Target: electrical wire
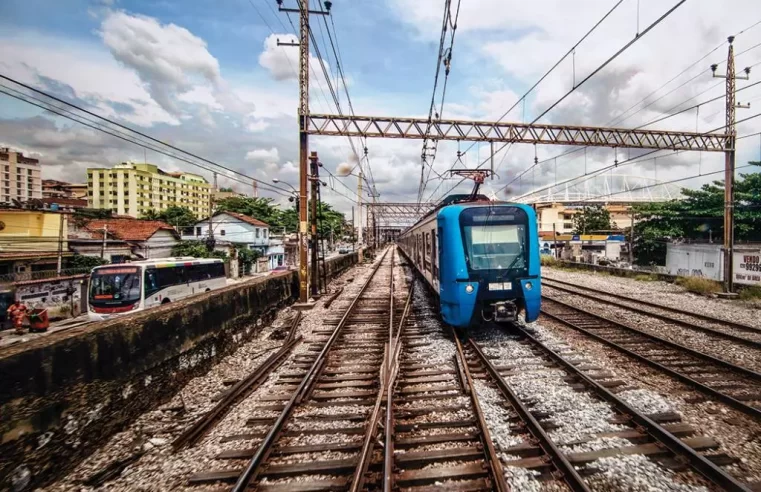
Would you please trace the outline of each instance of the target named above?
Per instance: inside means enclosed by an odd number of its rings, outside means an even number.
[[[262,181],[220,164],[170,144],[164,142],[140,131],[131,128],[83,108],[73,103],[64,100],[5,75],[0,73],[0,78],[7,81],[60,103],[73,108],[97,119],[120,128],[163,146],[219,168],[237,175],[242,176],[250,180],[246,184],[250,185],[250,181],[253,181],[265,185]],[[3,92],[7,95],[31,104],[28,100],[21,99],[6,92]],[[187,163],[202,167],[196,163],[185,160]],[[111,136],[116,136],[112,132]],[[60,110],[60,107],[54,106]],[[102,129],[94,128],[102,131]],[[165,155],[172,156],[165,153]]]
[[[173,153],[166,151],[159,147],[152,145],[114,129],[106,129],[86,118],[78,115],[72,116],[73,113],[50,103],[42,103],[34,102],[33,96],[26,95],[4,85],[0,84],[0,93],[37,107],[95,130],[141,147],[177,160],[200,168],[213,173],[218,173],[218,171]],[[248,185],[253,181],[259,183],[262,188],[268,191],[285,196],[291,196],[280,188],[272,187],[257,179],[249,177],[237,171],[232,171],[236,174],[246,177],[252,181],[243,181],[235,177],[223,174],[224,177]],[[15,94],[2,89],[8,89],[17,93]],[[192,154],[180,150],[180,152],[190,155]],[[167,146],[171,148],[177,148],[172,146]],[[222,167],[223,169],[228,170],[228,168]]]

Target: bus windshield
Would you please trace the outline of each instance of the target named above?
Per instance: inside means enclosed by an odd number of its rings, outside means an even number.
[[[131,304],[140,300],[141,296],[140,268],[136,267],[119,267],[115,268],[98,269],[94,271],[91,276],[89,298],[91,304],[96,305],[118,305]]]
[[[522,269],[526,268],[525,247],[525,226],[517,224],[486,224],[468,226],[464,227],[465,244],[470,268],[474,270],[501,270]]]

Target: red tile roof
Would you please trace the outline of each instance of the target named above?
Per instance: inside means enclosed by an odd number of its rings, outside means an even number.
[[[77,207],[81,208],[85,208],[89,205],[87,199],[80,199],[64,197],[51,197],[49,198],[43,198],[42,202],[49,205],[54,203],[59,205]]]
[[[158,231],[163,230],[170,231],[176,235],[176,231],[169,225],[161,221],[154,221],[142,220],[131,218],[113,218],[111,219],[94,219],[87,223],[86,229],[93,233],[101,233],[99,235],[102,239],[102,230],[106,224],[108,227],[108,234],[114,238],[129,241],[146,241]]]
[[[223,212],[219,212],[214,215],[226,214],[230,216],[238,219],[249,224],[260,227],[269,227],[269,225],[259,220],[249,216],[242,214],[234,212],[225,211]]]

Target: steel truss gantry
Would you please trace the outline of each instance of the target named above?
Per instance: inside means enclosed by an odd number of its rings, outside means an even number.
[[[456,120],[430,120],[420,118],[310,114],[307,118],[306,133],[317,136],[337,136],[410,139],[420,139],[485,142],[494,142],[647,149],[655,149],[681,151],[700,151],[727,152],[728,135],[722,134],[655,130],[545,124],[530,124],[510,122],[495,122]]]
[[[407,227],[412,225],[424,215],[434,208],[435,203],[407,203],[377,202],[367,204],[370,210],[370,214],[374,217],[376,222],[379,226],[398,227]]]

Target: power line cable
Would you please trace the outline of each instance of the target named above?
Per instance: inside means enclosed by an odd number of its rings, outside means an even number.
[[[47,102],[22,93],[0,83],[0,92],[8,96],[70,120],[85,126],[147,149],[200,168],[210,172],[220,174],[219,172],[203,165],[172,153],[146,142],[114,129],[103,128],[100,124]],[[272,187],[257,179],[242,174],[236,171],[231,171],[236,174],[241,175],[260,184],[263,189],[286,196],[283,189]],[[250,186],[251,181],[244,181],[228,175],[221,175]],[[228,171],[229,169],[223,166],[212,163]],[[181,152],[193,156],[193,154],[179,150]],[[156,140],[150,137],[146,137],[150,140]],[[167,147],[176,148],[168,144]],[[204,158],[199,158],[205,162]],[[8,92],[9,90],[17,93]]]
[[[583,85],[613,61],[630,47],[645,36],[649,32],[658,25],[677,9],[687,1],[681,0],[673,6],[652,23],[644,30],[623,46],[615,53],[572,88],[535,118],[530,124],[534,124],[564,100],[577,89]],[[515,141],[511,141],[503,145],[496,153],[497,153]],[[450,191],[463,182],[467,178],[463,178],[454,186],[450,190]],[[478,169],[490,159],[486,159],[475,168]]]

